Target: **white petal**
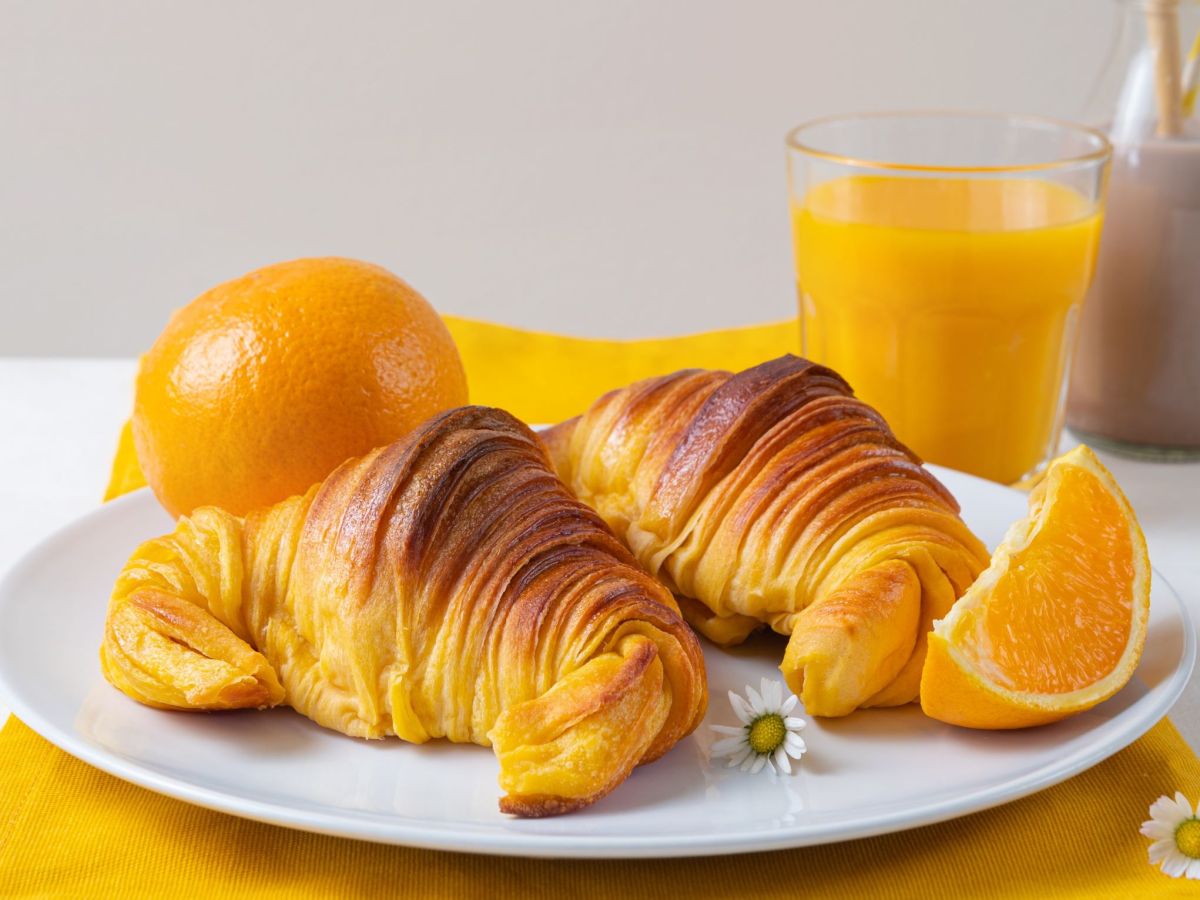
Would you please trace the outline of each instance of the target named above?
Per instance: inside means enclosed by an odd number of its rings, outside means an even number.
[[[782,686],[779,681],[762,678],[762,684],[761,693],[769,711],[778,711],[782,703]]]
[[[740,771],[747,772],[751,770],[759,758],[752,750],[743,761],[739,767]]]
[[[731,737],[715,742],[711,748],[711,755],[714,757],[725,757],[737,752],[741,749],[746,748],[747,745],[743,737]]]
[[[748,685],[745,687],[747,699],[751,708],[756,716],[762,715],[766,710],[764,702],[760,694],[752,687]]]
[[[1166,823],[1154,820],[1143,822],[1139,830],[1142,835],[1155,840],[1173,838],[1174,830]]]
[[[806,744],[804,740],[794,733],[789,733],[786,738],[783,745],[794,758],[798,758],[806,749]]]
[[[798,697],[794,694],[790,694],[782,703],[780,706],[779,711],[782,716],[786,716],[795,708],[799,701]]]
[[[1149,813],[1152,819],[1164,822],[1175,827],[1186,817],[1180,817],[1176,806],[1172,799],[1161,795],[1149,808]]]
[[[713,752],[720,752],[724,755],[728,755],[725,748],[731,747],[738,748],[746,748],[749,746],[743,735],[733,737],[723,738],[715,742],[712,746]]]
[[[711,725],[710,727],[712,731],[722,734],[733,735],[745,735],[746,731],[744,726]]]
[[[1150,864],[1157,864],[1167,857],[1176,850],[1173,837],[1165,839],[1160,839],[1151,844],[1148,851]]]
[[[1189,858],[1176,851],[1167,857],[1161,864],[1161,870],[1166,874],[1172,877],[1178,877],[1183,874],[1190,861]]]
[[[753,711],[747,701],[731,690],[728,695],[732,707],[739,720],[745,725],[749,725],[754,716]]]
[[[781,746],[774,751],[772,758],[774,763],[778,768],[781,773],[787,774],[791,774],[791,767],[790,762],[783,746]]]
[[[1195,880],[1200,880],[1200,859],[1192,859],[1189,863],[1186,869],[1185,874],[1187,878]]]
[[[757,774],[767,762],[767,756],[759,754],[750,770],[750,774]]]
[[[796,717],[788,717],[784,719],[784,726],[789,729],[796,730],[805,728],[807,723],[804,719]]]
[[[1195,814],[1195,810],[1188,801],[1182,792],[1178,791],[1174,795],[1174,800],[1176,807],[1180,812],[1184,819],[1192,818]]]
[[[742,752],[732,756],[726,766],[730,768],[741,766],[753,753],[751,749],[747,747]]]

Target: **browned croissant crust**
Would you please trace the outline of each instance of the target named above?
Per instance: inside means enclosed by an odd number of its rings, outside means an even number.
[[[432,419],[406,439],[346,463],[308,493],[241,519],[211,506],[180,520],[174,533],[142,544],[120,574],[109,607],[100,661],[106,678],[129,696],[155,707],[208,710],[288,704],[320,724],[359,738],[395,735],[414,743],[441,737],[493,747],[500,761],[501,809],[529,817],[561,813],[589,805],[623,781],[637,764],[658,758],[698,724],[708,700],[701,650],[668,591],[642,571],[599,518],[566,492],[531,431],[501,410],[467,406]]]
[[[561,478],[622,536],[641,564],[678,594],[685,617],[702,633],[719,644],[737,644],[763,624],[791,637],[781,669],[812,715],[838,716],[864,706],[900,705],[917,699],[928,631],[989,561],[985,547],[967,530],[949,493],[892,434],[880,415],[855,397],[845,381],[829,369],[789,355],[740,373],[690,370],[642,381],[604,396],[583,415],[542,433]]]

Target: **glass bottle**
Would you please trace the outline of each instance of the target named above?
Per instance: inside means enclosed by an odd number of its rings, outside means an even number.
[[[1200,0],[1117,0],[1119,23],[1112,49],[1098,78],[1085,117],[1108,132],[1113,149],[1106,217],[1095,278],[1083,307],[1079,340],[1072,367],[1067,413],[1068,426],[1083,439],[1119,452],[1158,458],[1200,458],[1200,123],[1187,95],[1187,72],[1195,72],[1200,54]],[[1178,73],[1180,83],[1170,91],[1163,78]],[[1178,106],[1166,102],[1173,94]]]

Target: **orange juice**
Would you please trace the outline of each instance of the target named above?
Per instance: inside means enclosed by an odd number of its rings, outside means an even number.
[[[1073,340],[1078,310],[1092,274],[1102,219],[1096,205],[1068,187],[1035,179],[972,179],[949,177],[844,176],[815,185],[792,209],[805,356],[839,371],[863,399],[880,410],[900,439],[927,460],[1003,482],[1014,483],[1049,457],[1059,434],[1065,368]]]

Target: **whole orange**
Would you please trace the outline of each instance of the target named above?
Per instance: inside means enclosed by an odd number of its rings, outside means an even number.
[[[270,266],[216,287],[176,312],[139,367],[132,424],[138,459],[157,498],[172,515],[183,515],[202,505],[217,505],[238,515],[306,490],[346,459],[398,439],[434,413],[467,403],[467,385],[461,361],[447,328],[427,301],[406,283],[379,266],[342,258],[301,259]]]

